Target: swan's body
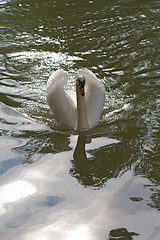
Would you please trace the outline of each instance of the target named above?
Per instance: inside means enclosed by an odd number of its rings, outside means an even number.
[[[80,130],[94,127],[98,122],[100,118],[104,103],[105,99],[105,92],[103,84],[97,78],[92,72],[87,69],[78,69],[78,75],[76,81],[76,92],[72,90],[66,91],[64,90],[64,86],[67,82],[69,77],[67,72],[63,70],[58,70],[51,75],[48,80],[47,89],[47,101],[55,116],[60,123],[72,129],[76,129]],[[87,89],[85,94],[80,91],[84,91],[84,86],[85,84]]]

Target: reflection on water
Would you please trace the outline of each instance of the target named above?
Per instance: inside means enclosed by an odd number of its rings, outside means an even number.
[[[3,185],[0,189],[1,206],[0,207],[0,216],[6,214],[7,212],[4,206],[8,204],[9,203],[15,202],[26,197],[31,195],[35,193],[36,191],[36,189],[30,184],[24,181],[15,181],[15,182],[5,185]]]
[[[159,37],[160,3],[156,0],[151,1],[145,0],[141,1],[111,0],[79,1],[72,0],[68,1],[17,0],[13,1],[0,1],[0,147],[0,231],[1,240],[11,239],[16,240],[84,239],[88,240],[111,239],[130,239],[159,240],[160,232],[160,174],[159,161],[160,157],[159,130],[159,109],[160,105],[159,84]],[[74,86],[77,69],[85,67],[93,71],[104,84],[106,89],[106,100],[100,124],[84,134],[68,130],[58,124],[46,103],[46,86],[47,80],[51,73],[58,68],[62,68],[68,71],[70,78],[66,89],[70,84]]]
[[[76,143],[74,135],[70,139],[70,146],[73,146],[70,151],[65,151],[55,154],[49,153],[46,155],[40,153],[37,157],[38,161],[25,167],[19,166],[11,169],[3,175],[0,200],[1,212],[1,216],[7,217],[9,213],[9,217],[5,221],[1,221],[0,225],[2,230],[2,239],[16,239],[14,240],[24,239],[24,240],[41,238],[45,240],[52,239],[96,239],[107,239],[107,235],[111,240],[115,237],[125,237],[131,240],[133,236],[143,235],[145,239],[152,233],[153,235],[157,234],[159,214],[151,209],[149,203],[152,198],[150,188],[155,186],[150,181],[140,176],[134,176],[133,171],[128,171],[119,178],[110,178],[105,186],[96,191],[82,187],[81,183],[86,186],[94,186],[94,177],[89,171],[87,157],[92,158],[91,154],[87,155],[84,149],[87,142],[89,152],[89,144],[93,152],[92,138],[88,142],[86,135],[79,136]],[[120,142],[114,139],[103,139],[97,138],[97,150],[99,150],[100,141],[102,147],[108,148],[114,145],[120,144]],[[81,184],[77,184],[77,179],[73,178],[68,174],[73,166],[77,169],[78,175],[78,180]],[[138,219],[145,219],[149,221],[139,222]],[[70,162],[74,155],[74,163]],[[96,137],[93,141],[96,147]],[[156,230],[152,231],[155,226]],[[134,200],[141,199],[140,201]]]
[[[93,185],[93,179],[90,172],[88,164],[88,162],[85,150],[86,138],[86,136],[79,136],[78,139],[76,147],[74,153],[73,157],[74,159],[74,165],[76,170],[78,171],[79,175],[79,179],[82,181],[83,185],[89,185],[87,186]],[[72,171],[72,176],[73,174],[73,172]],[[78,176],[77,176],[77,180],[78,178]],[[75,175],[76,175],[78,174],[74,174]]]
[[[100,159],[96,159],[96,154],[93,158],[93,154],[89,155],[87,159],[85,148],[86,142],[90,139],[91,142],[87,144],[87,151],[89,152],[92,150],[96,150],[96,148],[100,149],[98,148],[108,145],[114,144],[119,142],[119,141],[115,139],[111,139],[103,137],[94,139],[89,138],[91,137],[86,137],[86,135],[79,135],[77,140],[77,144],[73,155],[74,161],[72,161],[74,167],[70,171],[71,175],[76,177],[84,186],[101,186],[101,182],[102,180],[100,176],[97,176],[99,170],[102,174],[102,169],[103,169],[105,165],[98,160]],[[107,158],[106,156],[105,159],[106,164],[108,163]],[[98,162],[98,172],[97,169],[96,162]],[[104,176],[102,176],[104,182]]]

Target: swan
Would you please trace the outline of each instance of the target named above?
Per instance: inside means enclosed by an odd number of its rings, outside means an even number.
[[[76,80],[76,93],[73,89],[65,90],[64,87],[67,82],[69,78],[68,72],[61,69],[52,73],[48,80],[47,85],[46,94],[47,102],[54,114],[56,119],[63,125],[71,129],[78,130],[82,130],[89,129],[93,127],[98,124],[104,104],[105,100],[105,90],[103,85],[100,80],[96,77],[94,73],[87,69],[79,69],[78,74]]]

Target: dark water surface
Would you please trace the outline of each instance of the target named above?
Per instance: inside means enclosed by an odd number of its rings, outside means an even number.
[[[128,239],[159,240],[160,234],[160,66],[160,0],[128,0],[107,0],[83,1],[69,0],[65,1],[19,0],[1,0],[0,6],[0,139],[0,240],[70,240],[74,239],[95,240]],[[46,86],[47,80],[51,73],[61,67],[70,73],[70,84],[74,84],[77,69],[85,67],[93,71],[104,84],[106,89],[106,101],[100,124],[85,134],[80,135],[63,127],[58,124],[46,103]]]

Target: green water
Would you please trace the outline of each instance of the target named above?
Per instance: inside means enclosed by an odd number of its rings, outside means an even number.
[[[93,240],[133,239],[154,240],[159,240],[160,232],[160,83],[160,55],[159,51],[160,33],[160,2],[155,0],[151,1],[147,0],[111,0],[79,1],[71,0],[65,1],[19,0],[5,0],[0,2],[0,134],[0,232],[1,240],[11,239],[16,240],[70,240],[74,239]],[[106,100],[99,125],[84,134],[80,134],[65,128],[57,123],[46,102],[46,86],[48,78],[52,72],[60,68],[68,71],[70,78],[68,85],[74,85],[77,69],[84,67],[90,69],[104,83],[106,91]]]

